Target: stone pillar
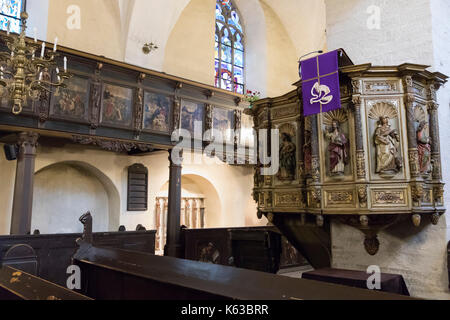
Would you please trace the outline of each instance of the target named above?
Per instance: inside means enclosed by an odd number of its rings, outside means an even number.
[[[39,135],[33,132],[23,132],[18,135],[18,141],[19,151],[17,161],[15,184],[14,193],[10,234],[12,235],[24,235],[31,232],[31,222],[32,214],[35,162],[37,142]]]
[[[166,256],[177,257],[182,257],[181,235],[180,224],[181,200],[181,185],[182,167],[181,163],[175,163],[170,154],[169,159],[170,164],[169,169],[169,189],[167,231],[167,241],[164,252]],[[169,153],[171,153],[170,149]]]

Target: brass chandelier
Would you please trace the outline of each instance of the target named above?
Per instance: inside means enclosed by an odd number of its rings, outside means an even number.
[[[19,35],[10,33],[10,22],[8,22],[8,30],[6,35],[0,33],[0,37],[7,46],[9,51],[0,52],[0,96],[7,95],[12,105],[12,114],[19,115],[27,104],[28,97],[34,100],[39,98],[41,92],[45,91],[50,92],[53,87],[67,87],[63,82],[72,76],[67,71],[67,58],[64,56],[64,70],[60,71],[55,61],[57,45],[57,37],[55,40],[53,51],[46,52],[45,41],[41,45],[37,43],[36,30],[33,42],[26,38],[26,34],[28,14],[25,12],[21,12],[21,31]],[[56,74],[56,80],[52,80],[52,69]],[[41,52],[40,56],[36,56],[36,51],[41,47]]]

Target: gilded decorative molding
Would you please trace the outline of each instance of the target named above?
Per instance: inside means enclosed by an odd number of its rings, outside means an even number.
[[[129,152],[133,150],[137,149],[143,152],[149,152],[155,150],[151,145],[139,143],[131,142],[127,142],[112,140],[104,139],[97,137],[91,137],[75,135],[72,135],[72,141],[79,144],[86,145],[91,145],[96,146],[108,151],[117,152]]]
[[[303,207],[302,196],[300,192],[275,192],[274,194],[275,196],[274,207],[278,208],[279,207],[289,207],[296,208]]]
[[[351,191],[327,191],[327,203],[333,205],[352,204],[354,201],[353,196],[353,192]]]
[[[322,194],[322,192],[320,188],[314,188],[314,189],[309,191],[309,206],[313,208],[321,208]]]
[[[368,195],[367,188],[366,186],[358,186],[358,195],[359,203],[361,208],[367,208],[368,199]]]
[[[298,104],[295,103],[295,104],[288,106],[284,106],[281,108],[273,109],[272,112],[272,118],[274,119],[278,119],[286,117],[294,116],[300,113],[299,112]]]
[[[405,191],[392,191],[390,190],[386,191],[382,190],[384,191],[373,190],[373,204],[390,205],[406,205]]]
[[[411,195],[413,203],[413,205],[417,207],[420,206],[420,203],[424,195],[424,189],[422,185],[423,184],[415,184],[411,186]]]
[[[397,81],[366,81],[368,80],[364,81],[364,92],[367,94],[371,94],[390,93],[394,93],[399,92],[398,83]]]
[[[356,152],[356,159],[357,171],[357,175],[358,179],[365,179],[366,175],[365,156],[365,152],[361,150],[360,150]]]
[[[411,175],[413,178],[418,177],[420,173],[419,166],[419,153],[417,149],[417,148],[413,149],[410,149],[408,152],[409,162]]]
[[[421,215],[419,214],[413,214],[412,216],[412,220],[413,224],[415,227],[419,227],[421,224]]]

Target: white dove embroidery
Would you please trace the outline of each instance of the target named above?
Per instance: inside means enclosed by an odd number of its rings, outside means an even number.
[[[333,99],[333,95],[329,95],[331,91],[329,87],[325,85],[320,85],[317,81],[312,88],[311,90],[311,94],[313,97],[310,101],[311,104],[317,103],[326,104],[330,103]]]

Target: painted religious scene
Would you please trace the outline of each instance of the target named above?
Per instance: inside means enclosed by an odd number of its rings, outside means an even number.
[[[234,111],[220,108],[213,108],[213,136],[217,138],[221,137],[224,141],[228,142],[232,142],[233,140],[234,120]]]
[[[170,114],[171,106],[173,106],[173,99],[164,95],[150,92],[145,92],[144,97],[144,129],[149,130],[160,132],[170,132]]]
[[[86,119],[88,101],[89,93],[89,82],[87,79],[78,77],[73,77],[67,81],[67,88],[59,88],[57,89],[54,97],[53,114],[59,116],[80,119]]]
[[[131,126],[132,116],[133,90],[128,88],[107,84],[105,84],[103,93],[102,108],[102,122],[105,123],[118,126]]]
[[[190,101],[182,100],[181,109],[181,129],[187,130],[193,134],[194,132],[194,126],[195,122],[199,122],[203,122],[204,116],[204,106],[203,104]],[[199,123],[200,127],[203,123]]]

